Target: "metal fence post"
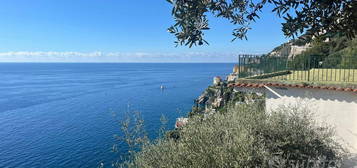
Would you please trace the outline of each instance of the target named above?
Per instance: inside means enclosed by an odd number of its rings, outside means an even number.
[[[305,69],[307,69],[307,81],[310,81],[310,76],[311,62],[311,57],[310,54],[307,58],[307,66],[309,66]]]
[[[238,78],[241,78],[241,54],[239,54],[238,57]]]

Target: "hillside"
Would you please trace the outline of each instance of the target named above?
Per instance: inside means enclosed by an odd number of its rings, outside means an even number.
[[[291,58],[305,57],[311,55],[320,56],[324,58],[328,58],[330,59],[335,58],[341,62],[344,58],[349,57],[353,57],[357,55],[357,38],[352,39],[348,39],[345,35],[335,34],[328,37],[322,38],[313,38],[315,39],[310,38],[306,35],[300,37],[283,44],[273,49],[268,55],[275,56],[287,56]]]

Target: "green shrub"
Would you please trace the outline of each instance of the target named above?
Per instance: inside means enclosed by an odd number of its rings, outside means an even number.
[[[306,165],[323,161],[335,163],[341,159],[342,153],[342,148],[333,141],[333,132],[327,127],[317,126],[311,118],[310,114],[305,110],[294,108],[283,108],[270,114],[266,113],[255,105],[242,105],[234,107],[230,107],[226,113],[217,113],[206,118],[198,116],[189,119],[189,124],[174,133],[180,135],[178,140],[168,138],[160,139],[152,143],[143,146],[141,151],[135,154],[132,159],[127,161],[118,167],[162,168],[163,167],[194,167],[201,168],[205,167],[209,168],[238,167],[273,167],[271,166],[293,167],[300,163],[299,167],[306,167]],[[321,163],[318,167],[325,167]],[[303,162],[308,160],[311,162]]]

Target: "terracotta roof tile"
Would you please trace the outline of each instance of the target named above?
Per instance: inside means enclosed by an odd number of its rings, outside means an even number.
[[[286,84],[281,83],[277,85],[280,86],[282,87],[287,85],[284,85]]]
[[[253,87],[258,88],[259,86],[259,84],[253,84]]]
[[[349,88],[343,88],[339,87],[337,88],[333,86],[320,86],[312,85],[294,84],[290,84],[276,83],[272,83],[268,82],[270,83],[237,83],[229,84],[226,86],[231,87],[249,87],[258,88],[262,88],[265,86],[274,86],[285,87],[302,88],[306,88],[323,89],[334,90],[341,91],[356,92],[357,94],[357,89]]]
[[[263,88],[264,86],[264,84],[259,84],[259,88]]]
[[[327,89],[327,87],[326,86],[322,86],[319,88],[323,89]]]
[[[353,89],[349,88],[345,88],[344,91],[353,91]]]

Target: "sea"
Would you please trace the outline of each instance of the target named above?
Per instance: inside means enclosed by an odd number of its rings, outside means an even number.
[[[187,115],[191,108],[195,99],[211,84],[214,76],[226,77],[232,70],[234,63],[0,63],[0,168],[94,168],[102,166],[109,167],[126,153],[125,147],[118,146],[118,152],[113,152],[113,145],[120,144],[114,135],[120,135],[120,121],[124,119],[125,115],[140,112],[145,122],[145,128],[152,140],[158,136],[158,131],[161,125],[160,118],[163,114],[168,120],[168,129],[174,129],[175,118]]]

